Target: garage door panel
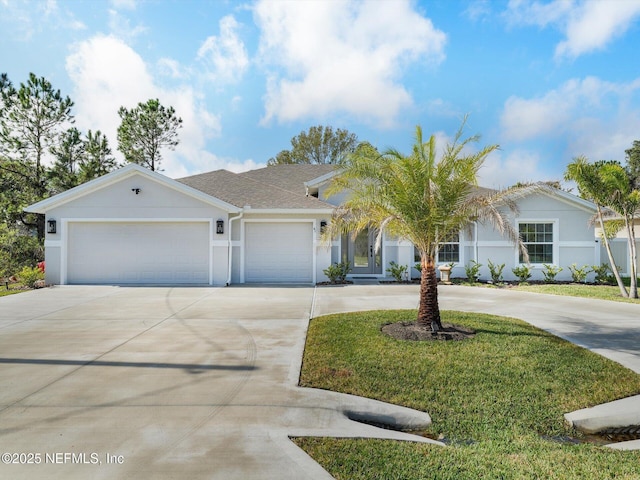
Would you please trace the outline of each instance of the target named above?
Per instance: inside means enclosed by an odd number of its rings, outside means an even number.
[[[245,281],[251,283],[259,282],[266,283],[311,283],[313,279],[313,227],[311,222],[252,223],[247,222],[245,226]]]
[[[209,284],[209,224],[204,222],[139,222],[135,223],[115,222],[80,222],[68,224],[67,269],[67,283],[110,284]]]

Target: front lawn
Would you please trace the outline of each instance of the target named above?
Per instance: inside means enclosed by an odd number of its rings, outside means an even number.
[[[634,299],[621,297],[619,286],[582,284],[570,283],[572,284],[523,284],[512,287],[518,290],[527,291],[537,293],[541,293],[589,298],[618,301],[623,302],[640,304],[640,299]]]
[[[473,339],[457,342],[403,342],[384,336],[379,330],[383,324],[415,319],[415,311],[378,311],[326,316],[311,321],[300,380],[301,385],[355,394],[427,411],[434,422],[427,435],[444,440],[448,447],[380,440],[299,438],[295,441],[337,479],[513,479],[640,478],[640,452],[620,452],[588,444],[563,443],[559,440],[582,437],[564,425],[563,414],[581,408],[640,393],[640,376],[617,364],[518,320],[472,313],[443,312],[443,321],[473,327],[478,333]]]
[[[622,297],[618,286],[580,283],[530,283],[526,282],[522,283],[504,283],[495,285],[490,283],[470,283],[464,279],[456,278],[452,280],[454,284],[459,285],[493,288],[505,288],[536,293],[550,294],[615,301],[640,304],[640,299],[634,299]],[[628,288],[629,286],[629,278],[623,278]]]

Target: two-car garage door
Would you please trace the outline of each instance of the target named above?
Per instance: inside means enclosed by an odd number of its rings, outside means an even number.
[[[99,222],[84,221],[67,223],[66,268],[66,284],[210,284],[210,222],[156,222],[152,221],[126,222]],[[314,263],[313,222],[245,222],[244,260],[244,281],[248,283],[312,283]]]
[[[245,283],[313,283],[313,224],[309,222],[280,222],[276,223],[246,222],[245,227]]]
[[[67,283],[72,284],[208,284],[210,275],[210,226],[208,222],[69,222],[68,227],[67,260]]]

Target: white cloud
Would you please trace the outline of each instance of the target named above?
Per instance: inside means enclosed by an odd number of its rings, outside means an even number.
[[[221,130],[220,118],[205,109],[200,94],[187,85],[169,89],[157,86],[141,56],[123,41],[112,36],[97,36],[73,46],[73,53],[66,58],[66,69],[75,87],[72,97],[75,101],[76,123],[81,130],[100,130],[107,135],[114,153],[121,158],[117,148],[117,131],[120,121],[117,111],[121,105],[130,108],[151,98],[158,98],[163,105],[174,107],[177,115],[183,119],[183,127],[179,132],[180,143],[175,151],[164,150],[161,167],[168,176],[182,176],[190,173],[223,167],[215,162],[216,157],[205,151],[207,138],[219,135]],[[226,160],[218,162],[226,165]]]
[[[486,159],[478,174],[480,186],[499,189],[508,187],[520,182],[551,180],[555,179],[539,178],[540,172],[539,166],[541,162],[538,153],[522,150],[514,150],[505,156],[503,151],[493,151]]]
[[[249,61],[247,53],[244,44],[237,34],[238,24],[233,16],[229,15],[222,18],[219,23],[220,29],[220,36],[209,36],[203,43],[198,51],[198,59],[203,61],[210,66],[209,70],[206,75],[210,80],[217,82],[234,83],[241,79],[248,67]]]
[[[536,98],[526,99],[514,96],[507,99],[501,118],[501,125],[506,139],[519,141],[538,137],[542,135],[559,136],[576,131],[576,121],[581,118],[589,118],[598,112],[599,116],[614,114],[617,109],[623,108],[629,96],[640,90],[640,78],[627,84],[619,84],[603,81],[595,77],[588,77],[582,80],[573,79],[566,82],[557,89],[549,91],[544,95]]]
[[[111,0],[111,4],[114,8],[127,9],[132,10],[136,9],[136,0]]]
[[[350,114],[369,123],[387,127],[393,124],[402,109],[412,106],[412,97],[400,82],[404,67],[410,63],[430,61],[436,63],[443,60],[446,35],[435,28],[430,20],[414,10],[409,2],[333,1],[285,2],[262,0],[254,6],[255,21],[261,30],[259,62],[269,72],[263,124],[276,120],[286,122],[308,117],[321,117],[338,112]]]
[[[570,14],[566,30],[567,39],[556,46],[556,57],[576,57],[584,53],[602,49],[615,38],[623,35],[629,27],[640,15],[640,0],[627,0],[623,1],[587,1]]]
[[[3,20],[7,21],[8,27],[4,34],[9,35],[14,39],[24,41],[28,41],[32,40],[33,36],[50,28],[57,30],[80,30],[88,28],[84,23],[76,19],[72,11],[67,8],[61,10],[56,0],[47,0],[43,2],[32,2],[25,0],[1,0],[0,5],[4,10],[0,16]]]
[[[510,0],[506,11],[504,15],[510,25],[535,25],[541,27],[545,27],[551,24],[562,23],[572,10],[576,8],[576,2],[573,0],[556,0],[546,3],[542,3],[538,1],[526,0]]]
[[[640,0],[622,0],[616,1],[594,0],[557,0],[547,3],[529,0],[511,0],[504,15],[510,25],[535,25],[543,28],[551,25],[557,28],[565,35],[566,39],[557,44],[555,51],[556,59],[565,57],[574,58],[584,54],[603,49],[617,37],[622,36],[640,15]]]
[[[564,145],[564,151],[556,152],[559,157],[567,159],[580,155],[585,155],[593,160],[608,159],[624,160],[624,150],[630,146],[640,130],[640,111],[628,108],[633,105],[640,92],[640,78],[628,83],[615,83],[603,81],[594,77],[588,77],[582,80],[571,80],[539,97],[529,99],[511,97],[506,101],[501,120],[504,143],[530,141],[555,142],[559,145]]]
[[[474,22],[483,20],[489,17],[492,13],[491,4],[489,0],[475,0],[468,5],[464,12],[465,16]]]
[[[190,75],[190,68],[182,66],[179,62],[173,59],[167,58],[161,58],[157,63],[158,71],[163,75],[168,76],[175,79],[187,79]]]
[[[132,27],[130,21],[127,17],[122,16],[117,10],[108,10],[109,18],[109,23],[108,21],[110,32],[114,35],[125,40],[131,40],[147,31],[147,27],[140,24]]]

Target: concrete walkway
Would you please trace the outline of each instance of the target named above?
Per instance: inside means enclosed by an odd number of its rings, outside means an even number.
[[[378,437],[422,441],[426,439],[349,420],[378,418],[391,425],[423,427],[431,421],[426,413],[347,395],[296,387],[309,317],[328,313],[372,309],[416,308],[418,286],[362,286],[307,288],[283,287],[177,288],[59,287],[0,298],[0,452],[13,453],[9,464],[0,464],[0,478],[59,479],[91,478],[324,479],[332,478],[289,440],[290,436]],[[472,310],[518,317],[598,351],[640,372],[640,341],[635,323],[640,317],[640,306],[463,287],[444,287],[439,291],[442,309]]]

